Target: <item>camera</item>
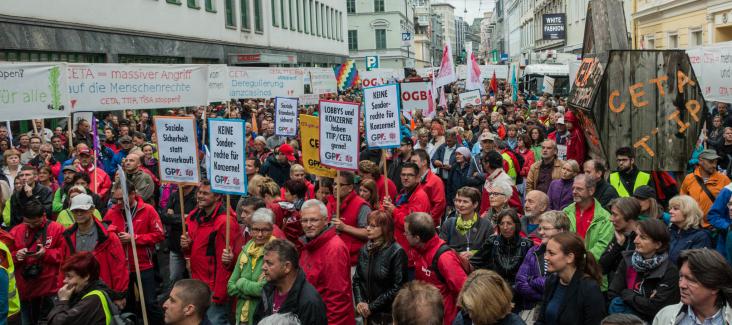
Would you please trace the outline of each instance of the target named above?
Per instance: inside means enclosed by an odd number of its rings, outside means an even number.
[[[41,275],[42,271],[42,265],[38,264],[34,264],[25,267],[22,274],[25,279],[33,279],[37,278]]]

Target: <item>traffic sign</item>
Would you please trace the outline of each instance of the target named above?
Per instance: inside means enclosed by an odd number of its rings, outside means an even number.
[[[405,47],[410,47],[412,44],[412,40],[413,40],[411,32],[402,32],[402,46]]]
[[[367,71],[371,71],[370,70],[379,68],[380,62],[379,56],[366,56],[365,59],[365,63]]]

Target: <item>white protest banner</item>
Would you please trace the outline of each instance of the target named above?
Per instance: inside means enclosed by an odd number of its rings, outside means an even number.
[[[66,63],[45,64],[31,63],[1,63],[0,68],[0,115],[5,121],[24,120],[35,118],[51,118],[68,116],[71,109],[68,93]]]
[[[312,94],[316,94],[337,93],[337,85],[334,70],[331,68],[306,68],[306,73],[310,79],[310,89]]]
[[[359,76],[363,88],[370,87],[382,85],[390,82],[391,81],[398,81],[404,79],[404,74],[403,69],[376,68],[369,71],[359,71]]]
[[[88,122],[92,125],[93,113],[94,112],[83,111],[85,112],[78,111],[76,111],[72,113],[72,126],[73,130],[77,129],[78,122],[83,119],[84,120]]]
[[[473,90],[468,92],[460,93],[459,95],[459,99],[461,107],[462,108],[469,104],[473,106],[480,106],[481,104],[481,100],[480,91],[478,90]]]
[[[213,64],[208,66],[208,71],[209,75],[208,82],[208,102],[225,102],[231,99],[229,96],[230,92],[229,88],[230,84],[228,66],[224,64]]]
[[[198,150],[196,134],[196,127],[194,117],[184,117],[156,116],[153,118],[156,129],[159,159],[160,181],[165,182],[191,184],[197,184],[200,180],[197,150]]]
[[[321,164],[330,167],[342,170],[358,170],[360,140],[358,132],[360,115],[359,110],[359,104],[355,103],[331,101],[321,100],[319,104],[320,132],[320,145],[319,155]]]
[[[363,89],[365,125],[366,137],[369,148],[375,148],[382,149],[399,147],[401,142],[400,123],[400,93],[398,84],[388,84],[383,86],[369,87]]]
[[[480,65],[481,75],[481,79],[488,79],[492,78],[494,71],[497,79],[508,79],[509,75],[509,65]]]
[[[442,55],[442,60],[439,69],[437,73],[433,78],[436,87],[440,87],[448,84],[453,82],[457,80],[457,76],[455,70],[452,53],[451,43],[450,43],[449,39],[445,39],[445,42]]]
[[[208,65],[173,65],[151,64],[86,64],[74,63],[68,65],[68,90],[73,110],[105,111],[129,109],[147,109],[204,105],[208,105]]]
[[[244,133],[245,127],[245,121],[240,119],[231,119],[214,118],[208,119],[209,125],[210,153],[210,171],[211,189],[213,192],[236,195],[247,195],[247,180],[245,164],[245,156],[246,158],[245,146],[246,142]]]
[[[703,94],[705,100],[732,103],[732,45],[725,43],[724,45],[710,46],[699,48],[686,50]]]
[[[436,68],[430,67],[426,67],[428,68],[416,68],[417,75],[421,77],[431,77]]]
[[[298,98],[275,97],[275,134],[279,136],[294,137],[297,135],[297,127],[298,105]]]
[[[430,98],[431,82],[405,82],[400,84],[401,96],[401,109],[406,112],[413,112],[420,108],[424,111],[428,109]]]
[[[554,94],[554,89],[555,79],[551,77],[547,76],[544,76],[543,79],[542,88],[544,93]]]
[[[303,69],[295,68],[258,68],[236,67],[229,67],[230,89],[230,98],[240,99],[251,98],[297,97],[304,93]]]
[[[320,99],[320,95],[318,94],[302,94],[304,95],[299,96],[299,105],[317,105]]]

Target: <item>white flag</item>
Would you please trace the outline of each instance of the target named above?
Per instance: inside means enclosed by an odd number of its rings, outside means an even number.
[[[445,42],[442,59],[439,71],[435,77],[435,87],[440,87],[456,81],[457,81],[457,77],[455,71],[452,55],[452,50],[450,44],[449,39],[446,39]]]

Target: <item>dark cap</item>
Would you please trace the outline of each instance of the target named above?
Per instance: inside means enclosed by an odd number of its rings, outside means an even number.
[[[413,146],[413,142],[411,138],[406,136],[403,136],[401,140],[401,145],[408,145]]]
[[[701,152],[698,157],[700,159],[709,160],[709,161],[713,160],[717,160],[721,158],[714,149],[706,149]]]
[[[634,197],[640,200],[644,200],[652,198],[656,199],[656,191],[651,187],[647,185],[644,185],[639,187],[634,191],[633,196]]]
[[[68,171],[77,172],[77,171],[73,164],[71,164],[64,166],[62,169],[62,173],[66,171]]]

